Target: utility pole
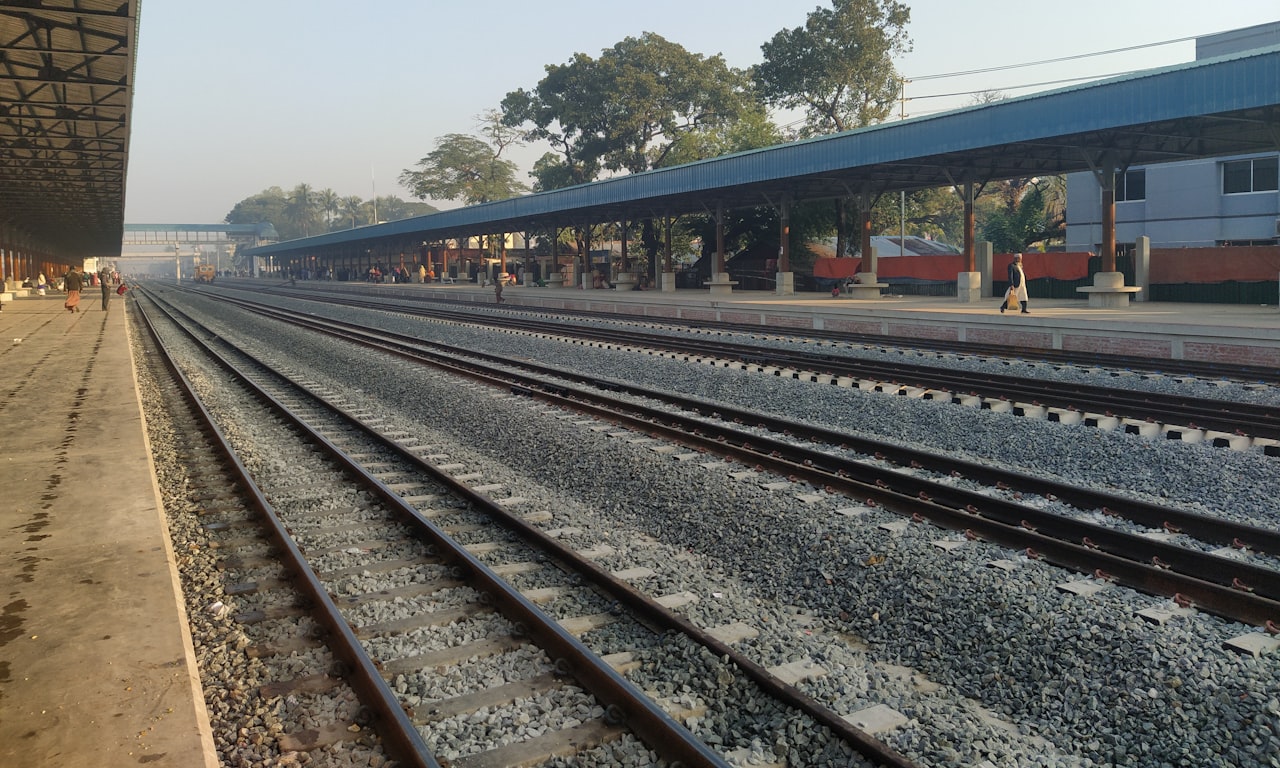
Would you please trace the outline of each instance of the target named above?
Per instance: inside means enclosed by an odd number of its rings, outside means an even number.
[[[900,256],[905,256],[905,190],[900,190]],[[905,110],[905,87],[908,81],[905,77],[899,77],[900,85],[900,120],[904,119],[908,116]]]

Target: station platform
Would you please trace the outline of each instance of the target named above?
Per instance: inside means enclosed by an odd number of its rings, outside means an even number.
[[[4,531],[0,575],[5,590],[0,609],[0,764],[8,768],[93,768],[218,766],[145,429],[127,335],[123,301],[115,295],[105,313],[97,290],[86,290],[78,314],[66,312],[62,293],[5,300],[0,318],[0,529]]]
[[[888,292],[877,299],[856,299],[824,293],[799,293],[783,296],[761,291],[740,291],[712,296],[706,289],[626,291],[520,286],[505,286],[502,293],[504,306],[606,312],[622,315],[689,322],[722,321],[790,329],[815,329],[884,336],[887,344],[895,338],[947,340],[1028,349],[1046,349],[1280,368],[1280,306],[1263,305],[1133,302],[1125,308],[1091,308],[1086,299],[1031,299],[1028,314],[999,311],[998,298],[963,305],[954,297],[896,296]],[[495,304],[495,289],[471,283],[385,284],[297,281],[289,291],[314,290],[368,292]],[[279,280],[247,279],[242,282],[284,287]]]

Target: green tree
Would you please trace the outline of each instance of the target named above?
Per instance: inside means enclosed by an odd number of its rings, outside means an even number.
[[[316,201],[322,212],[328,229],[333,229],[333,223],[339,212],[340,208],[340,197],[332,188],[327,188],[316,194]]]
[[[705,126],[686,133],[678,145],[672,146],[661,159],[661,167],[668,167],[781,144],[786,140],[780,129],[770,118],[764,105],[756,103],[746,106],[736,120],[730,123]]]
[[[985,212],[981,229],[983,238],[991,242],[996,253],[1022,252],[1034,245],[1060,239],[1065,235],[1065,222],[1064,209],[1055,204],[1056,188],[1061,186],[1061,177],[1033,178],[1013,179],[996,183],[990,197],[996,204],[994,208]]]
[[[270,223],[275,226],[281,239],[292,239],[297,236],[288,230],[284,214],[287,198],[285,192],[279,187],[270,187],[235,204],[233,208],[224,218],[225,222],[231,224],[249,224]]]
[[[452,133],[438,139],[434,150],[416,164],[417,170],[405,169],[398,179],[418,199],[459,200],[468,205],[512,198],[528,190],[526,185],[516,180],[517,165],[501,156],[507,148],[520,143],[520,135],[509,126],[504,125],[495,110],[482,116],[481,132],[485,139],[465,134]]]
[[[893,56],[912,49],[905,28],[910,19],[910,8],[894,0],[832,0],[832,8],[819,7],[810,13],[804,26],[781,31],[762,46],[763,61],[752,70],[755,83],[765,103],[789,109],[804,109],[806,113],[805,135],[814,135],[849,130],[882,121],[892,113],[901,82],[892,62]]]
[[[425,203],[406,201],[396,196],[379,196],[376,201],[379,220],[384,221],[396,221],[437,212],[437,208]]]
[[[583,182],[578,181],[580,170],[573,167],[567,160],[553,152],[547,152],[536,161],[529,175],[535,179],[534,191],[544,191],[567,188]]]
[[[358,196],[348,196],[342,198],[340,202],[340,211],[344,223],[350,221],[350,228],[372,223],[372,206],[366,203]]]
[[[316,227],[318,214],[318,208],[315,198],[315,194],[311,186],[305,183],[299,183],[288,196],[284,212],[285,221],[302,237],[309,236]]]
[[[637,37],[628,37],[596,58],[578,52],[567,64],[546,66],[546,75],[532,91],[519,90],[508,93],[501,105],[503,123],[525,128],[525,138],[550,142],[558,161],[544,158],[535,174],[544,190],[550,182],[565,186],[593,181],[602,170],[638,172],[668,165],[667,156],[681,151],[683,139],[717,126],[729,126],[753,106],[744,73],[729,68],[721,56],[703,57],[650,32]]]
[[[627,37],[595,58],[578,52],[567,64],[546,66],[546,75],[532,91],[519,90],[508,93],[500,105],[504,124],[524,128],[526,139],[547,141],[555,151],[537,161],[532,173],[541,191],[591,182],[603,171],[639,172],[719,155],[726,142],[734,140],[732,130],[741,118],[751,116],[750,126],[759,128],[759,118],[765,115],[751,96],[746,75],[727,66],[722,57],[697,54],[648,31],[637,37]],[[661,239],[652,219],[645,219],[639,228],[642,251],[636,261],[656,271]]]
[[[498,157],[493,148],[481,139],[464,134],[452,133],[439,139],[434,150],[416,164],[417,170],[405,169],[398,179],[418,199],[457,200],[469,205],[513,197],[526,188],[514,179],[517,168],[513,162]]]
[[[670,164],[676,164],[776,145],[784,141],[781,131],[769,118],[763,105],[757,104],[742,115],[741,119],[726,127],[700,130],[686,137],[681,146],[665,158]],[[757,251],[762,248],[777,250],[780,238],[780,211],[773,206],[725,210],[725,234],[726,248],[730,253],[746,250]],[[829,236],[832,231],[832,218],[830,206],[824,203],[802,203],[792,203],[789,216],[790,250],[793,269],[810,266],[813,256],[804,246],[809,242]],[[711,255],[715,246],[715,221],[713,216],[697,214],[683,217],[674,238],[678,242],[701,242],[703,256]]]
[[[911,50],[905,27],[910,18],[909,7],[894,0],[832,0],[832,8],[819,7],[810,13],[804,26],[782,30],[762,46],[763,61],[752,70],[755,85],[765,103],[789,109],[804,109],[807,118],[801,136],[819,135],[862,127],[884,120],[891,114],[901,85],[892,61],[893,55]],[[835,200],[834,209],[838,256],[846,255],[847,222],[850,212],[847,199]]]

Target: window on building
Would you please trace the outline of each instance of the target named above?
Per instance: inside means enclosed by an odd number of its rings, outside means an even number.
[[[1115,202],[1145,200],[1145,168],[1136,170],[1130,170],[1116,177]]]
[[[1227,162],[1223,163],[1223,194],[1233,194],[1266,191],[1277,191],[1280,178],[1280,158],[1272,157]]]

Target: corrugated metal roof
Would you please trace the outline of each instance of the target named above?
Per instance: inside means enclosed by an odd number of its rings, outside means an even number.
[[[71,261],[87,256],[120,254],[136,47],[139,0],[42,0],[0,4],[0,49],[3,53],[0,75],[0,213],[32,246],[52,251],[55,258]]]
[[[253,249],[257,255],[315,251],[334,246],[382,241],[433,240],[496,232],[523,232],[555,224],[559,226],[705,211],[722,202],[727,208],[776,204],[785,194],[795,199],[833,198],[867,191],[874,194],[1017,177],[1075,172],[1110,163],[1118,167],[1278,149],[1275,130],[1280,121],[1280,45],[1108,79],[1103,81],[706,160],[682,166],[614,178],[580,186]]]

